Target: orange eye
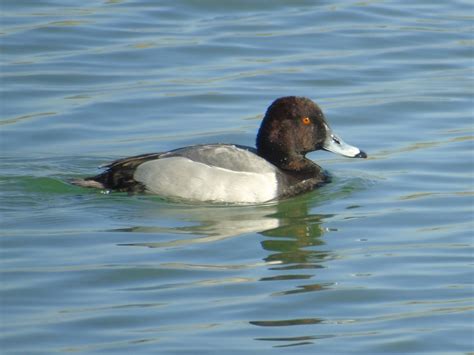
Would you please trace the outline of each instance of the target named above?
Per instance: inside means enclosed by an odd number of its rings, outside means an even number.
[[[302,118],[302,123],[305,125],[309,125],[311,123],[311,119],[309,117],[306,117]]]

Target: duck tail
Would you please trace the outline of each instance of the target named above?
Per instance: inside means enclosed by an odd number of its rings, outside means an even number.
[[[70,181],[70,183],[77,186],[89,188],[104,189],[106,188],[104,184],[98,181],[94,180],[93,176],[92,178],[78,179],[74,179]]]

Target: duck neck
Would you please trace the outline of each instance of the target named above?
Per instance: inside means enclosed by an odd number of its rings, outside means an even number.
[[[321,167],[316,164],[302,154],[285,152],[280,149],[273,147],[273,149],[262,149],[262,147],[258,147],[258,154],[279,168],[289,173],[308,176],[308,178],[315,176],[321,173],[322,171]]]

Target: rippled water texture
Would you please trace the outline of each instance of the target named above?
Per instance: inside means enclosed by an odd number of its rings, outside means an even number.
[[[1,349],[4,354],[98,353],[230,354],[235,353],[322,354],[345,353],[464,353],[473,352],[473,142],[473,4],[468,1],[216,1],[212,0],[154,1],[23,1],[3,0],[1,7],[1,212]],[[223,206],[176,203],[145,195],[107,194],[70,185],[67,180],[97,173],[97,166],[113,159],[140,153],[163,151],[190,144],[224,142],[252,145],[264,110],[274,98],[286,95],[306,95],[319,103],[335,131],[348,142],[368,151],[369,160],[350,160],[321,151],[309,155],[331,173],[335,181],[316,191],[277,203],[255,206]]]

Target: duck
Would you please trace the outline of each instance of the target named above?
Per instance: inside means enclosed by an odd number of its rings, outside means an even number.
[[[295,196],[310,191],[330,182],[330,175],[312,160],[306,157],[307,153],[319,150],[324,150],[352,158],[367,158],[367,154],[358,148],[344,142],[330,127],[320,107],[308,97],[286,96],[274,100],[266,111],[256,137],[256,147],[234,144],[221,144],[217,143],[193,145],[164,152],[144,154],[120,159],[103,166],[106,170],[95,176],[74,180],[73,184],[84,187],[113,191],[154,194],[166,199],[200,202],[210,202],[246,204],[263,203]]]

